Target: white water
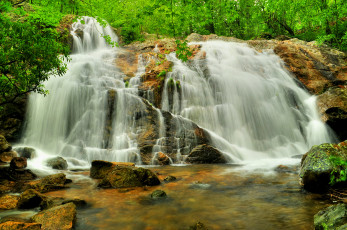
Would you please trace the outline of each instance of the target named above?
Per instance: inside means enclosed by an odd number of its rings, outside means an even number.
[[[269,158],[287,158],[294,155],[305,153],[312,145],[331,141],[325,126],[320,120],[315,105],[315,98],[298,87],[290,75],[285,71],[279,58],[271,53],[258,53],[252,49],[239,44],[213,41],[202,43],[202,51],[206,53],[206,60],[197,60],[189,66],[176,59],[174,54],[170,54],[168,58],[174,62],[173,72],[167,76],[163,94],[162,109],[191,120],[209,131],[213,145],[219,149],[233,162],[252,162]],[[69,168],[87,168],[92,160],[120,161],[141,164],[136,138],[142,127],[135,127],[135,115],[146,110],[146,106],[138,95],[138,87],[146,65],[145,59],[139,56],[138,72],[126,85],[123,79],[125,75],[118,70],[113,62],[120,48],[111,48],[100,35],[108,35],[114,40],[118,39],[109,27],[103,28],[92,18],[84,17],[85,24],[78,22],[73,25],[74,52],[68,65],[68,70],[64,77],[52,77],[44,83],[50,94],[46,97],[36,94],[30,94],[26,123],[22,141],[18,146],[33,146],[39,156],[28,162],[29,168],[38,169],[44,172],[51,172],[44,162],[51,157],[59,155],[68,160]],[[161,150],[166,137],[164,119],[160,110],[156,109],[158,113],[159,136],[153,149],[153,163]],[[180,136],[175,136],[177,156],[171,159],[174,163],[182,163],[187,156],[180,152]],[[177,118],[177,134],[181,125]],[[148,100],[154,96],[148,92]],[[82,39],[77,35],[83,31]],[[174,81],[175,87],[170,86]],[[176,87],[176,82],[181,88]],[[169,86],[172,91],[168,92]]]
[[[174,54],[170,54],[169,59],[174,62],[173,71],[166,80],[166,85],[163,95],[162,108],[175,114],[179,114],[193,121],[210,132],[212,139],[212,143],[230,158],[232,162],[238,162],[257,161],[263,158],[284,158],[304,153],[313,145],[331,141],[326,127],[320,120],[316,107],[315,98],[299,87],[283,67],[281,60],[273,53],[260,53],[242,44],[218,41],[209,41],[202,44],[202,52],[206,52],[206,60],[197,58],[192,66],[185,64],[176,58]],[[179,100],[179,91],[177,87],[174,89],[173,102],[169,102],[168,83],[171,79],[180,82],[181,90],[181,100]]]

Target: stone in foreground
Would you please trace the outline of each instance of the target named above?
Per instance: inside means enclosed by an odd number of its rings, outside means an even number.
[[[31,218],[32,221],[37,223],[42,224],[42,229],[49,230],[68,230],[73,229],[76,221],[76,206],[72,203],[67,203],[67,204],[54,207],[50,209],[43,211],[40,212]]]
[[[215,148],[211,146],[206,144],[201,144],[203,145],[196,146],[187,157],[186,162],[194,164],[210,164],[223,163],[227,163],[227,161],[225,157],[220,151]]]
[[[107,188],[126,188],[131,187],[152,186],[158,185],[161,183],[155,173],[148,169],[131,167],[121,166],[115,166],[105,177],[99,184],[98,187]]]
[[[331,230],[336,229],[346,229],[347,219],[347,213],[346,204],[342,203],[341,204],[333,205],[326,208],[318,212],[314,217],[314,224],[315,230],[323,230],[327,229]]]
[[[19,196],[13,195],[4,195],[0,197],[0,211],[1,209],[6,210],[15,209],[17,206],[19,198]]]
[[[35,223],[29,223],[13,221],[7,221],[5,222],[0,224],[0,229],[3,230],[40,230],[41,228],[41,224]]]

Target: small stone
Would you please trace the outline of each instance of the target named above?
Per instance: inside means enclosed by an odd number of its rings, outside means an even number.
[[[27,159],[23,157],[15,157],[11,160],[10,164],[10,167],[14,169],[22,169],[27,167]]]
[[[63,201],[62,204],[72,203],[75,204],[76,207],[78,208],[82,208],[86,206],[87,204],[87,202],[85,200],[77,198],[73,199],[68,199]]]
[[[204,224],[199,221],[197,223],[189,227],[189,230],[208,230],[208,229]]]
[[[156,191],[152,192],[151,197],[153,199],[158,199],[165,198],[167,197],[167,193],[166,195],[165,191],[161,190],[154,190]]]
[[[168,177],[164,178],[164,181],[168,183],[169,182],[175,181],[177,178],[173,176],[166,176]]]

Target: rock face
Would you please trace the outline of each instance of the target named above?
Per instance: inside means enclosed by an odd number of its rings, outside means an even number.
[[[347,138],[347,87],[344,88],[334,87],[327,90],[327,91],[322,94],[318,96],[317,101],[318,106],[321,114],[322,114],[322,120],[328,124],[335,132],[340,140],[346,140]]]
[[[67,203],[69,204],[62,205],[43,211],[40,212],[31,218],[32,221],[38,223],[42,225],[42,229],[53,230],[57,229],[62,230],[66,230],[73,229],[75,225],[76,219],[76,206],[72,203]]]
[[[4,210],[15,209],[17,206],[19,198],[19,196],[13,195],[4,195],[0,197],[0,211],[1,209]]]
[[[56,158],[52,158],[47,161],[47,166],[49,166],[53,168],[54,169],[63,170],[67,169],[68,165],[66,160],[64,158],[60,157],[54,157]]]
[[[120,166],[116,166],[105,176],[99,184],[98,187],[107,188],[122,188],[133,187],[150,186],[159,185],[160,182],[157,176],[152,171],[148,169],[131,167]]]
[[[35,190],[33,189],[29,189],[25,191],[21,194],[21,195],[18,202],[18,208],[25,209],[29,209],[37,207],[39,207],[41,203],[45,198],[44,196]]]
[[[41,224],[35,223],[28,223],[12,221],[7,221],[5,222],[0,224],[0,229],[3,230],[40,230],[41,228]]]
[[[209,145],[204,144],[198,146],[194,148],[188,156],[186,160],[186,162],[190,163],[203,164],[205,164],[226,163],[227,161],[225,157],[220,151],[213,147]]]
[[[346,204],[342,203],[341,204],[333,205],[326,208],[318,212],[314,217],[314,224],[315,230],[336,229],[346,229],[347,225],[347,211]]]
[[[336,145],[328,144],[324,144],[317,146],[313,146],[310,151],[303,156],[301,164],[300,176],[302,184],[306,190],[317,193],[323,193],[327,191],[330,187],[330,183],[331,175],[334,169],[339,170],[346,170],[344,169],[336,168],[332,163],[330,159],[331,156],[337,156],[344,160],[347,160],[347,143],[346,141]]]
[[[22,169],[27,167],[27,159],[23,157],[15,157],[11,160],[10,164],[10,167],[14,169]]]

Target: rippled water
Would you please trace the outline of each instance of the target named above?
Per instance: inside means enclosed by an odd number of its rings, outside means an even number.
[[[47,195],[71,198],[81,198],[86,200],[90,206],[78,211],[77,229],[187,229],[199,220],[210,229],[313,229],[313,215],[329,204],[318,195],[311,194],[302,190],[298,182],[298,175],[294,173],[277,173],[273,171],[248,173],[242,170],[238,166],[226,165],[192,165],[181,167],[176,166],[156,167],[151,169],[158,173],[161,181],[168,175],[176,176],[178,181],[163,183],[159,186],[127,189],[97,189],[95,181],[85,177],[79,177],[75,176],[74,183],[70,189],[52,192]],[[169,197],[161,201],[154,201],[149,198],[151,193],[158,189],[164,190]]]

